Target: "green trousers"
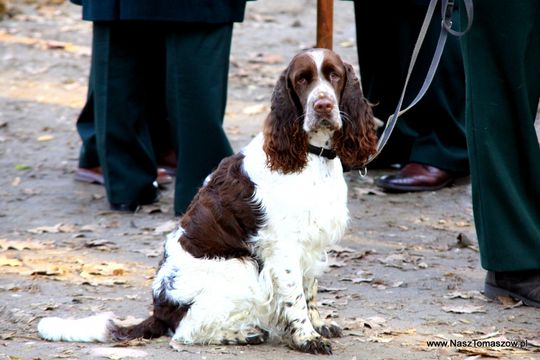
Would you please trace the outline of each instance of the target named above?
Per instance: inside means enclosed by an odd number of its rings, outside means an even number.
[[[217,165],[222,158],[233,153],[222,126],[226,102],[228,66],[233,24],[170,24],[143,22],[95,22],[94,27],[92,84],[94,92],[97,144],[100,163],[103,170],[108,200],[112,203],[138,203],[147,201],[155,190],[152,184],[156,176],[156,165],[149,125],[156,117],[152,99],[157,95],[164,99],[178,161],[176,178],[174,206],[177,214],[183,213],[205,178]]]
[[[540,269],[540,149],[534,126],[540,92],[540,0],[474,0],[474,23],[469,33],[464,36],[462,44],[467,86],[467,136],[470,155],[474,216],[480,249],[482,265],[485,269],[493,271],[510,271]]]
[[[416,162],[431,165],[458,175],[468,174],[468,159],[465,132],[465,93],[464,72],[459,41],[451,36],[447,42],[440,64],[430,88],[424,97],[415,107],[399,118],[397,125],[384,150],[371,166],[383,167],[389,164]],[[355,0],[355,10],[357,45],[362,84],[365,95],[374,105],[374,115],[384,121],[393,113],[400,97],[414,46],[418,36],[427,7],[411,0]],[[440,13],[437,9],[410,80],[409,87],[404,104],[407,105],[415,97],[423,82],[428,69],[440,30]]]

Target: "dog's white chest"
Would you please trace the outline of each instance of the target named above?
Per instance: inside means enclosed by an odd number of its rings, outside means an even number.
[[[255,200],[261,202],[264,208],[266,222],[255,240],[261,251],[270,250],[275,247],[288,247],[292,251],[297,251],[305,258],[306,266],[323,258],[325,249],[329,245],[336,242],[342,237],[348,220],[347,199],[347,189],[339,159],[329,160],[311,154],[307,167],[302,172],[286,175],[269,171],[264,165],[266,158],[264,153],[257,145],[257,137],[245,150],[246,157],[244,163],[246,171],[256,185]]]

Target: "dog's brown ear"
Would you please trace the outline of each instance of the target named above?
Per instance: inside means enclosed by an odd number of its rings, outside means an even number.
[[[377,142],[376,125],[372,111],[371,106],[364,97],[361,89],[359,80],[355,74],[353,67],[349,63],[344,63],[346,70],[346,81],[341,96],[340,105],[339,105],[342,116],[343,125],[340,131],[335,132],[333,138],[334,148],[344,165],[351,169],[357,169],[362,167],[367,161],[370,155],[376,153]]]
[[[307,165],[307,157],[308,139],[307,135],[303,129],[303,123],[304,115],[302,109],[299,109],[299,102],[295,100],[296,95],[293,90],[288,81],[288,67],[281,75],[273,91],[271,103],[271,110],[265,121],[264,130],[264,144],[263,148],[267,157],[267,165],[274,171],[278,171],[286,174],[300,171]]]

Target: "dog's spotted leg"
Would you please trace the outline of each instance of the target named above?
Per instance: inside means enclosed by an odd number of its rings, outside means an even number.
[[[241,331],[227,330],[223,330],[220,335],[221,335],[221,339],[218,343],[225,345],[257,345],[265,342],[268,338],[268,332],[258,327],[255,327],[250,329],[244,329]]]
[[[314,328],[309,318],[306,300],[303,287],[302,272],[299,265],[298,258],[296,258],[289,253],[285,254],[276,252],[273,257],[265,262],[265,267],[269,267],[274,289],[274,295],[278,325],[283,329],[285,341],[287,340],[290,346],[304,352],[316,354],[331,354],[332,350],[330,342],[321,336]]]
[[[342,337],[342,330],[335,322],[327,323],[320,317],[320,314],[317,308],[316,298],[318,283],[315,278],[304,278],[304,291],[305,291],[309,317],[316,331],[323,336],[327,338]]]

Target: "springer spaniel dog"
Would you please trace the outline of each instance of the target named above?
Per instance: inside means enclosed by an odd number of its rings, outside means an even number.
[[[347,192],[342,163],[351,168],[359,168],[376,149],[376,127],[370,106],[364,97],[353,68],[332,51],[321,49],[311,49],[297,54],[280,77],[272,96],[271,111],[264,124],[264,131],[256,137],[239,153],[223,160],[218,167],[207,179],[181,220],[178,228],[166,239],[163,256],[153,283],[153,314],[140,324],[124,327],[109,313],[76,320],[43,318],[37,328],[44,339],[56,341],[117,341],[141,337],[153,338],[168,334],[176,341],[188,344],[257,344],[266,341],[269,336],[282,339],[295,349],[308,353],[331,354],[331,344],[326,338],[341,336],[341,329],[335,324],[322,321],[316,306],[317,279],[326,267],[325,248],[339,240],[344,233],[348,221]]]

